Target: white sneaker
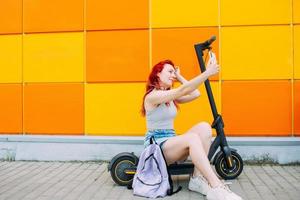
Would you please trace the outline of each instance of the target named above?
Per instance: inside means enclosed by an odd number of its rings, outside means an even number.
[[[210,186],[209,185],[206,179],[201,175],[200,175],[196,177],[191,176],[188,187],[189,190],[197,192],[202,194],[203,195],[207,195],[207,192]]]
[[[222,184],[214,188],[212,188],[210,187],[207,193],[207,200],[242,200],[242,198],[236,194],[231,191],[228,187],[228,186]]]

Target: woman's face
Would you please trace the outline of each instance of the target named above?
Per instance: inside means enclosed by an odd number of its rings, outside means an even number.
[[[171,87],[173,83],[176,79],[175,70],[173,66],[169,64],[165,64],[163,70],[159,73],[157,74],[160,80],[160,86],[163,87],[167,88]]]

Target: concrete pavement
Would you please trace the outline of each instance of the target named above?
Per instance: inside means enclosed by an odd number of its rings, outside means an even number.
[[[26,162],[18,161],[12,162],[2,161],[0,164],[0,200],[8,199],[11,200],[16,200],[20,199],[25,200],[73,200],[77,199],[82,200],[90,200],[145,199],[147,198],[137,197],[132,195],[132,191],[116,185],[112,180],[107,170],[107,163],[93,162]],[[230,188],[246,200],[280,200],[300,200],[300,166],[262,165],[245,165],[242,173],[237,180],[233,180]],[[176,194],[170,197],[164,199],[192,200],[207,199],[198,193],[188,191],[187,186],[189,177],[185,175],[173,176],[174,184],[183,186],[183,190]]]

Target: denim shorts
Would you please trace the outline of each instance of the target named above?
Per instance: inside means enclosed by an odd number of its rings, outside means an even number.
[[[174,129],[154,129],[152,130],[148,130],[146,134],[146,136],[144,140],[144,147],[147,147],[150,143],[150,139],[153,135],[154,136],[155,142],[160,145],[161,148],[163,148],[163,144],[170,138],[176,136]]]

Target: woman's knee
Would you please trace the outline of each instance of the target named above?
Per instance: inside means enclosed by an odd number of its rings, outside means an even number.
[[[168,164],[170,164],[180,160],[184,160],[189,154],[189,148],[188,139],[183,135],[179,135],[181,136],[178,136],[168,139],[163,146],[163,151]]]
[[[187,137],[187,142],[189,146],[189,147],[194,144],[201,145],[202,145],[201,139],[202,140],[200,136],[195,132],[191,132],[191,134],[188,134]]]
[[[196,131],[196,133],[202,138],[210,139],[212,136],[212,129],[210,124],[206,122],[202,122],[198,123],[195,127]]]

